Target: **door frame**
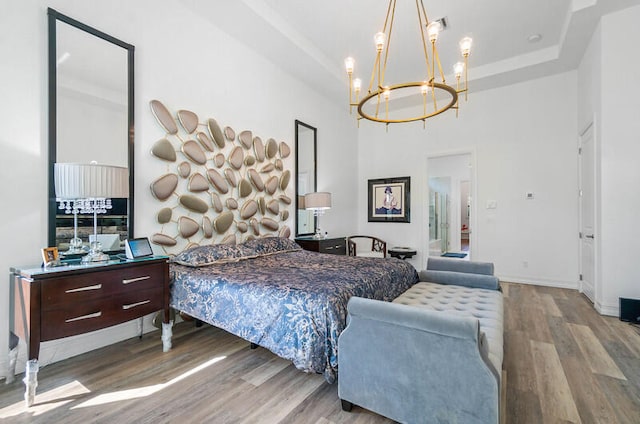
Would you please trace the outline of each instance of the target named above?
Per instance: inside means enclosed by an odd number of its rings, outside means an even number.
[[[429,201],[430,191],[428,181],[430,176],[429,169],[429,159],[433,159],[451,156],[470,155],[470,160],[472,167],[470,175],[470,187],[469,192],[472,200],[471,203],[470,214],[469,253],[468,258],[472,261],[474,256],[477,256],[477,239],[476,235],[477,227],[477,168],[477,153],[475,148],[466,148],[449,150],[428,154],[425,159],[425,182],[424,180],[426,202],[423,202],[423,219],[421,235],[423,251],[425,252],[425,261],[429,256],[429,230],[428,226],[429,220]]]
[[[581,193],[583,185],[583,170],[581,154],[582,145],[582,141],[586,133],[591,129],[593,148],[593,163],[591,164],[593,171],[593,177],[591,182],[593,186],[593,231],[595,236],[593,240],[593,297],[592,301],[596,310],[601,313],[601,300],[602,298],[600,280],[600,231],[599,218],[600,192],[598,183],[600,174],[598,166],[598,160],[600,152],[597,134],[595,116],[591,121],[585,125],[579,133],[577,138],[578,150],[577,158],[578,162],[578,191],[579,195],[578,200],[578,237],[579,237],[583,227],[583,217]],[[579,276],[584,274],[584,267],[582,261],[583,248],[581,240],[582,239],[578,238],[578,262],[579,267],[578,288],[580,293],[584,293],[584,288],[582,280]]]

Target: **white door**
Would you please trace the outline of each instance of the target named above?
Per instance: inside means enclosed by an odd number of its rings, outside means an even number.
[[[594,229],[595,215],[595,166],[593,125],[590,125],[587,129],[580,137],[579,161],[580,179],[580,277],[580,290],[593,302],[595,298],[595,233]]]

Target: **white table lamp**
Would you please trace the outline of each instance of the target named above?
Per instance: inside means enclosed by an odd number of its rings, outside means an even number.
[[[325,211],[331,208],[331,194],[327,192],[314,192],[305,194],[304,199],[304,205],[305,209],[309,210],[313,210],[314,214],[317,218],[317,223],[314,238],[319,239],[324,238],[324,237],[320,228],[320,216],[324,214]]]

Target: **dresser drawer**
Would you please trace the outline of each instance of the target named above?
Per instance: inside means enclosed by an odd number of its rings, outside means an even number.
[[[336,238],[321,239],[309,238],[298,238],[294,240],[305,250],[328,254],[346,255],[346,237],[338,237]]]
[[[54,309],[43,310],[41,318],[41,341],[51,340],[101,329],[137,318],[154,312],[163,309],[163,291],[156,289],[129,291],[107,298],[98,299],[80,303],[72,304]]]
[[[42,310],[49,310],[57,309],[62,305],[76,305],[111,296],[118,293],[162,288],[164,281],[164,267],[160,264],[147,264],[140,266],[130,267],[50,279],[42,284]]]
[[[318,252],[323,253],[335,254],[340,255],[345,255],[346,251],[345,238],[339,239],[320,240]]]

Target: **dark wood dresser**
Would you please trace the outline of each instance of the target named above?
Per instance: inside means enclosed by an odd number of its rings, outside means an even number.
[[[82,334],[129,321],[163,309],[165,324],[169,324],[169,270],[167,257],[153,257],[131,260],[115,260],[104,263],[87,265],[73,264],[51,268],[12,269],[11,305],[12,309],[10,329],[27,343],[29,366],[37,372],[37,363],[41,342]]]
[[[329,238],[321,239],[316,239],[312,237],[300,237],[295,239],[295,242],[299,244],[305,250],[323,253],[341,255],[346,255],[346,237]]]

